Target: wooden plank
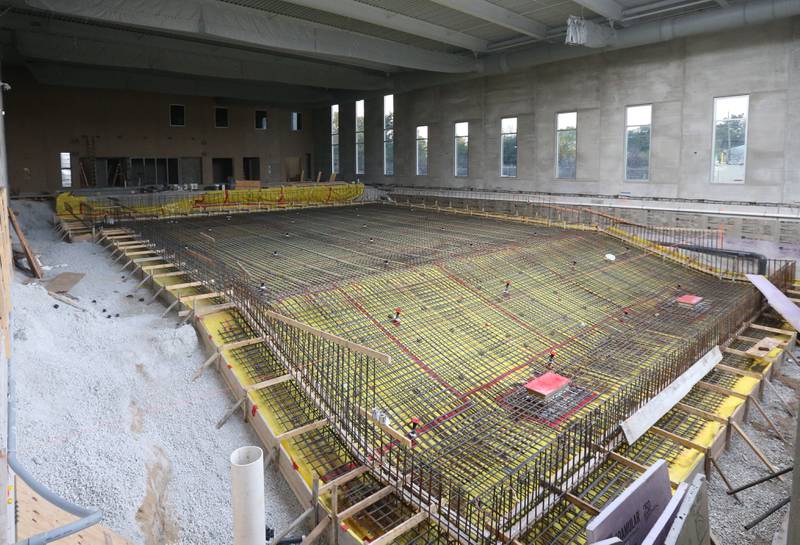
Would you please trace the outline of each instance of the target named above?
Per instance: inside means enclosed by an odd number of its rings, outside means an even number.
[[[247,392],[260,390],[268,387],[286,382],[292,379],[291,375],[285,374],[280,376],[246,386],[244,387]]]
[[[733,366],[729,366],[724,364],[717,364],[715,367],[719,370],[743,376],[759,379],[759,381],[764,376],[760,373],[748,370],[738,368]]]
[[[276,435],[276,440],[280,441],[294,437],[312,431],[316,430],[328,424],[328,419],[321,419],[290,430],[288,430],[282,433]]]
[[[764,337],[763,339],[759,339],[755,344],[746,350],[746,353],[753,358],[764,358],[768,356],[769,352],[776,348],[781,348],[785,344],[781,340],[770,337]]]
[[[182,275],[186,275],[187,273],[183,271],[171,271],[173,272],[161,273],[153,274],[152,277],[153,279],[160,278],[178,276]]]
[[[777,473],[778,469],[770,463],[766,456],[752,441],[736,421],[731,420],[730,424],[745,441],[750,448],[772,473]],[[782,481],[785,480],[779,476],[778,479]]]
[[[800,308],[775,286],[771,283],[769,279],[762,275],[747,274],[746,277],[766,298],[772,308],[776,311],[794,328],[800,331]]]
[[[713,413],[711,413],[681,402],[676,404],[676,408],[682,411],[702,418],[707,420],[714,421],[720,423],[727,424],[728,420],[725,418]]]
[[[85,275],[84,273],[64,272],[59,274],[47,283],[46,288],[49,292],[56,293],[66,293],[80,281]]]
[[[407,448],[412,448],[412,443],[411,439],[401,432],[373,418],[372,413],[363,408],[359,407],[359,411],[372,422],[377,425],[386,433],[398,441]]]
[[[31,249],[19,224],[14,211],[10,208],[8,208],[8,215],[14,230],[17,236],[31,271],[36,278],[40,279],[44,277],[42,269],[35,255]]]
[[[369,468],[365,466],[360,466],[322,485],[319,490],[319,493],[322,494],[336,487],[341,486],[350,481],[368,472]]]
[[[182,283],[165,286],[165,288],[169,291],[182,289],[201,286],[204,284],[199,281],[192,281],[190,282]]]
[[[751,356],[744,351],[739,350],[726,347],[721,350],[726,353],[746,358],[752,358],[752,356]]]
[[[759,324],[751,324],[750,327],[754,329],[790,336],[794,335],[796,331],[794,331],[766,326]]]
[[[703,453],[707,452],[708,448],[695,442],[676,434],[655,426],[652,426],[649,430],[656,434],[666,438],[687,448],[693,449]]]
[[[703,381],[699,381],[696,386],[704,389],[725,395],[739,398],[745,400],[750,396],[737,392],[721,386]]]
[[[389,530],[379,537],[369,542],[372,545],[387,545],[391,543],[401,535],[417,526],[428,518],[428,514],[424,512],[419,512],[410,518]]]
[[[176,266],[170,263],[162,263],[164,264],[148,265],[141,267],[142,270],[145,271],[172,267]]]
[[[210,298],[214,298],[219,297],[225,295],[221,292],[211,292],[207,293],[197,294],[191,295],[187,295],[177,298],[182,302],[189,300],[195,301],[196,300],[202,300]]]
[[[133,258],[132,263],[136,264],[140,263],[156,261],[162,260],[165,259],[161,256],[155,256],[153,257],[147,257],[134,259]]]
[[[246,339],[232,342],[224,344],[219,347],[219,351],[231,350],[256,344],[263,343],[266,339],[263,337],[258,337],[256,338]]]
[[[341,521],[351,517],[384,498],[392,493],[394,489],[392,486],[387,486],[344,510],[337,514],[337,524]]]
[[[63,511],[37,494],[20,478],[15,478],[15,485],[18,519],[16,527],[16,539],[20,540],[45,531],[54,529],[77,520],[75,516]],[[128,541],[104,526],[98,524],[90,527],[68,537],[58,540],[58,545],[134,545]]]
[[[563,498],[573,505],[584,511],[592,516],[597,516],[600,512],[597,508],[590,503],[575,495],[569,492],[567,492]]]
[[[317,541],[321,536],[327,527],[331,523],[330,517],[326,516],[315,526],[303,540],[300,545],[311,545]]]
[[[232,303],[224,303],[222,304],[214,305],[202,308],[194,311],[194,313],[197,318],[201,318],[214,313],[220,312],[231,309],[236,308],[236,305]]]
[[[387,364],[391,364],[391,356],[374,350],[362,345],[347,340],[343,338],[326,332],[272,311],[265,311],[266,314],[274,319],[312,334],[326,339],[339,345],[354,351],[365,355]]]

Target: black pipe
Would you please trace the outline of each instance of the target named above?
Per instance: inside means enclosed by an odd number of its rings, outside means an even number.
[[[787,497],[780,502],[772,507],[767,511],[754,520],[744,526],[745,530],[750,530],[771,515],[786,505],[790,503],[791,499],[790,497]]]
[[[662,243],[660,245],[674,247],[700,253],[704,253],[712,255],[727,257],[738,257],[757,260],[758,264],[758,274],[766,274],[767,270],[767,257],[760,253],[740,250],[724,249],[697,245],[678,243]]]
[[[732,495],[756,485],[767,481],[787,473],[793,470],[793,466],[790,466],[761,478],[743,485],[735,489],[730,490],[726,493],[729,495]]]

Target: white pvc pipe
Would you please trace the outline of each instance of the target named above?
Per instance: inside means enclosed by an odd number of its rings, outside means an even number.
[[[234,451],[230,457],[231,468],[232,502],[234,522],[234,545],[264,545],[266,541],[265,518],[264,475],[263,452],[261,448],[254,446],[245,446]]]

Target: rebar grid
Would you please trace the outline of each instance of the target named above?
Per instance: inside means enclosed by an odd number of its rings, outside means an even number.
[[[371,465],[382,480],[396,485],[401,498],[422,507],[438,502],[438,527],[467,542],[506,541],[529,532],[533,524],[562,497],[543,481],[566,490],[578,483],[599,463],[591,446],[606,444],[622,418],[652,397],[709,348],[728,336],[761,302],[753,289],[720,281],[644,254],[630,245],[598,234],[375,206],[352,209],[136,224],[149,240],[205,279],[224,289],[276,342],[266,347],[284,369],[291,366],[305,388],[302,392],[324,415],[336,417],[335,433],[360,463]],[[391,355],[392,364],[371,360],[263,317],[268,308]],[[518,397],[521,384],[550,368],[574,381],[568,394],[545,402]],[[376,407],[387,413],[393,426],[405,431],[412,417],[422,421],[413,450],[404,449],[374,426],[364,413]],[[674,299],[685,292],[704,295],[704,304],[690,310],[675,304]],[[322,229],[331,224],[340,237],[333,245]],[[389,320],[395,306],[403,309],[399,327]],[[612,252],[618,259],[611,263],[602,256]],[[502,288],[511,280],[509,295]],[[378,236],[391,242],[376,244]]]

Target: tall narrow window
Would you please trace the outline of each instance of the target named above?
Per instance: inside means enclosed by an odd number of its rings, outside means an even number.
[[[384,175],[394,175],[394,99],[393,95],[385,95],[384,100],[383,131],[384,151],[383,149],[384,159]]]
[[[469,122],[459,122],[455,124],[454,132],[455,136],[454,149],[454,176],[468,176],[469,172],[469,152],[468,148],[469,130]]]
[[[185,127],[185,106],[178,104],[171,104],[169,108],[169,118],[171,127]]]
[[[747,143],[747,121],[749,105],[749,95],[721,97],[714,99],[714,109],[713,164],[712,183],[744,183],[745,179]]]
[[[517,117],[501,118],[501,176],[506,177],[517,177]]]
[[[71,155],[69,152],[61,152],[59,155],[60,162],[60,166],[61,180],[62,187],[71,187],[72,185]]]
[[[572,179],[576,178],[577,150],[577,112],[565,112],[557,114],[556,168],[556,178]]]
[[[416,129],[416,174],[419,176],[426,176],[428,173],[428,126],[418,126]]]
[[[331,106],[331,173],[339,173],[340,169],[339,142],[339,105],[337,104]]]
[[[296,132],[302,130],[303,125],[302,112],[291,112],[291,131]]]
[[[652,105],[645,105],[631,106],[626,109],[626,119],[625,154],[626,162],[625,179],[629,181],[644,181],[649,180],[649,172],[651,137]]]
[[[255,110],[255,129],[260,130],[266,130],[268,125],[267,118],[267,112],[264,110]]]
[[[365,156],[364,109],[364,100],[360,100],[356,102],[355,125],[355,157],[356,165],[355,174],[364,174],[365,170]]]

